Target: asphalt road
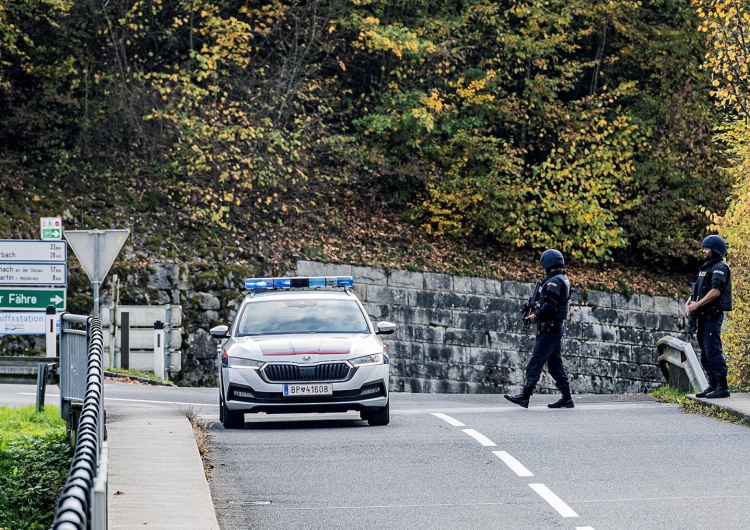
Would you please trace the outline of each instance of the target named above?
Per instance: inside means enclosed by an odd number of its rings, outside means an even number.
[[[750,429],[710,418],[681,412],[678,406],[658,403],[645,396],[576,396],[575,410],[552,410],[545,408],[556,396],[534,396],[530,410],[509,404],[498,395],[391,394],[391,425],[371,428],[354,413],[325,415],[247,415],[245,429],[226,431],[218,421],[218,389],[166,388],[107,382],[106,401],[145,403],[195,412],[207,427],[210,468],[209,484],[221,530],[270,529],[524,529],[681,529],[747,529],[750,519]],[[18,405],[33,403],[33,394],[10,385],[0,385],[0,403]],[[47,403],[56,404],[57,387],[48,389]]]
[[[574,410],[549,410],[545,406],[554,396],[535,396],[528,411],[512,405],[497,396],[392,394],[391,425],[371,428],[355,414],[274,416],[248,415],[245,430],[225,431],[214,418],[210,431],[210,484],[222,530],[257,529],[558,529],[747,529],[750,513],[749,428],[683,412],[675,405],[660,404],[644,396],[577,396]]]

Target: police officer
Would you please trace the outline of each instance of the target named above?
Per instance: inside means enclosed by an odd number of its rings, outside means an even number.
[[[700,268],[696,279],[697,287],[697,301],[688,300],[685,306],[685,313],[688,317],[693,311],[697,317],[697,338],[701,351],[701,363],[708,379],[709,387],[706,391],[696,394],[696,397],[715,398],[730,398],[727,381],[727,367],[723,353],[721,338],[721,328],[724,317],[724,311],[731,310],[731,271],[724,259],[728,247],[724,239],[717,235],[709,235],[702,242],[704,261]]]
[[[526,380],[521,394],[513,395],[503,395],[506,399],[517,405],[528,408],[529,400],[539,379],[545,363],[562,396],[558,401],[547,405],[551,408],[574,408],[574,403],[571,396],[568,376],[564,366],[561,351],[561,343],[563,335],[563,322],[568,317],[571,286],[564,268],[564,259],[562,253],[552,248],[543,252],[540,258],[540,265],[547,272],[540,286],[540,307],[526,318],[533,324],[537,324],[537,336],[526,371]]]

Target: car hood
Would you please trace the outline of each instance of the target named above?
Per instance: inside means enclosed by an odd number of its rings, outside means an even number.
[[[307,356],[303,361],[310,362],[332,360],[338,360],[381,352],[383,347],[381,342],[375,336],[363,334],[359,335],[319,335],[302,334],[298,335],[288,335],[281,337],[236,337],[235,346],[239,352],[232,348],[231,356],[240,353],[260,360],[259,355],[265,361],[298,361]]]

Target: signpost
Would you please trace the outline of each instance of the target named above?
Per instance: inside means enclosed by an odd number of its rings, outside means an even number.
[[[15,311],[10,312],[0,312],[0,335],[44,335],[48,332],[47,316],[44,312],[36,311],[27,312]],[[53,333],[59,332],[59,312],[53,315],[54,320]],[[55,353],[53,352],[47,356],[55,357]]]
[[[0,263],[65,263],[67,260],[67,243],[62,241],[20,240],[0,240]]]
[[[41,240],[62,240],[62,219],[59,217],[45,217],[40,219],[41,231]]]
[[[13,310],[26,311],[30,310],[45,311],[48,306],[53,306],[55,309],[62,310],[66,309],[66,288],[34,288],[12,287],[0,287],[0,310]]]
[[[47,357],[57,356],[56,337],[59,330],[59,317],[58,312],[66,309],[67,259],[67,242],[62,241],[62,219],[58,217],[40,219],[41,240],[0,240],[0,285],[10,287],[0,287],[0,335],[45,335]],[[28,285],[41,287],[24,287]]]
[[[65,231],[64,235],[93,284],[94,299],[93,317],[99,318],[99,287],[113,263],[129,234],[129,229],[107,230],[96,230]]]
[[[0,262],[0,285],[66,285],[67,273],[67,264],[22,263],[18,264],[12,263],[6,264]]]

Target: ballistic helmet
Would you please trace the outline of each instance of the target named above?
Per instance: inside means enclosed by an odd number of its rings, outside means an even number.
[[[709,235],[704,239],[702,243],[702,247],[706,247],[711,249],[714,253],[720,256],[724,256],[727,251],[727,245],[724,239],[717,235]]]
[[[562,254],[560,251],[553,249],[549,249],[544,251],[541,255],[540,260],[540,264],[543,269],[548,269],[557,266],[564,266],[564,259]]]

